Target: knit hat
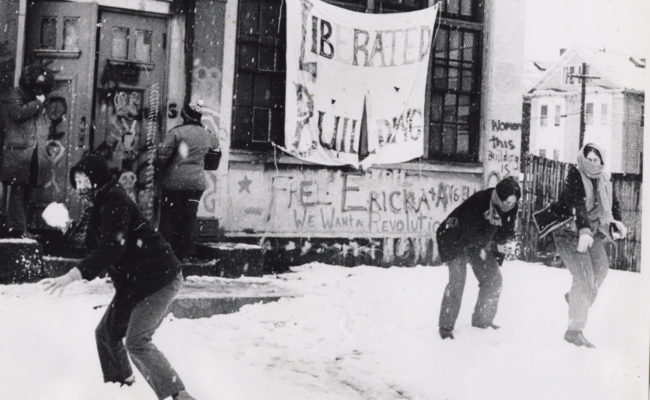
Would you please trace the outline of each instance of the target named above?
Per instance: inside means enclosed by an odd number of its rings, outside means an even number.
[[[511,176],[509,176],[500,181],[496,186],[496,192],[500,200],[505,201],[509,196],[514,195],[518,200],[521,196],[521,190],[519,185],[515,178]]]
[[[34,96],[37,95],[49,94],[55,88],[56,82],[53,73],[45,66],[39,63],[35,63],[26,66],[23,68],[19,82],[19,86],[24,90]]]
[[[200,123],[202,116],[202,106],[198,103],[186,103],[183,108],[181,112],[181,116],[186,122]]]
[[[86,174],[90,180],[91,183],[94,188],[99,188],[111,181],[113,177],[105,160],[100,154],[92,153],[83,158],[70,169],[69,179],[72,187],[76,189],[75,173],[80,172]]]

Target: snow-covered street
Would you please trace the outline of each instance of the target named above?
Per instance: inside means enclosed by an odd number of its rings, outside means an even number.
[[[482,330],[470,327],[470,317],[478,291],[476,280],[469,271],[463,305],[453,341],[442,341],[437,332],[437,317],[447,274],[445,267],[388,268],[366,267],[350,268],[313,264],[293,268],[294,273],[241,280],[274,283],[300,295],[273,303],[246,306],[238,313],[193,320],[168,317],[154,339],[171,360],[189,390],[198,400],[334,400],[387,400],[392,399],[453,400],[631,400],[648,398],[647,307],[638,300],[646,299],[642,275],[611,270],[592,310],[585,335],[598,346],[595,350],[574,347],[562,339],[567,319],[567,307],[563,296],[570,284],[569,271],[511,260],[503,266],[504,287],[496,323],[503,327],[499,330]],[[103,384],[94,342],[94,329],[112,293],[110,285],[101,280],[74,284],[60,297],[47,295],[40,284],[0,285],[0,399],[41,400],[135,400],[156,398],[140,375],[132,388]]]

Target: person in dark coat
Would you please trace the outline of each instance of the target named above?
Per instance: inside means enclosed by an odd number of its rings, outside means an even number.
[[[27,207],[30,197],[31,189],[44,183],[39,177],[37,142],[37,125],[38,119],[42,114],[47,94],[53,90],[55,82],[53,76],[44,66],[37,64],[25,66],[19,80],[19,86],[11,89],[4,97],[0,106],[0,126],[4,126],[4,139],[0,172],[0,179],[5,187],[5,206],[7,221],[7,228],[9,235],[15,237],[28,236],[27,227]]]
[[[152,336],[161,323],[183,282],[179,262],[168,243],[149,223],[110,172],[106,162],[101,155],[91,154],[81,159],[70,171],[70,179],[72,186],[91,202],[86,238],[86,242],[90,250],[84,259],[66,274],[49,281],[46,290],[51,292],[62,291],[70,283],[79,279],[92,279],[107,270],[115,288],[115,294],[96,330],[96,340],[104,381],[130,385],[135,381],[127,354],[160,399],[171,397],[181,400],[193,400],[185,390],[183,382],[165,357],[152,342]]]
[[[449,267],[449,281],[444,292],[439,317],[439,334],[444,339],[454,339],[453,331],[460,308],[466,277],[466,266],[469,262],[479,283],[479,294],[472,318],[472,326],[480,328],[499,328],[493,323],[497,310],[502,282],[501,273],[499,267],[508,251],[508,242],[514,239],[518,205],[521,192],[519,185],[514,178],[508,177],[497,184],[495,188],[489,188],[475,193],[450,213],[437,230],[436,237],[440,259]]]
[[[195,226],[199,202],[206,187],[206,180],[204,172],[204,158],[208,151],[219,149],[219,142],[217,136],[203,127],[201,123],[202,114],[200,105],[187,103],[181,113],[184,123],[174,128],[169,131],[157,153],[157,161],[161,169],[160,185],[162,189],[162,195],[161,214],[159,228],[163,235],[170,243],[178,258],[184,260],[192,254],[195,241]]]
[[[563,189],[557,202],[551,205],[551,210],[562,219],[575,217],[553,233],[556,249],[572,276],[572,285],[569,292],[565,296],[569,306],[569,323],[563,339],[577,346],[596,347],[584,337],[583,331],[586,325],[589,309],[595,300],[609,268],[609,261],[604,247],[604,243],[625,237],[628,230],[622,222],[618,202],[614,196],[609,175],[604,170],[603,151],[597,145],[588,143],[579,151],[576,165],[569,168]]]

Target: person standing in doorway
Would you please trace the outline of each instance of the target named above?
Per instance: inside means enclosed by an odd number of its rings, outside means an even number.
[[[161,214],[159,228],[164,237],[169,241],[178,258],[183,260],[189,257],[193,252],[195,240],[195,226],[199,202],[206,187],[206,180],[204,172],[204,159],[209,150],[219,150],[219,142],[217,136],[203,127],[201,122],[202,114],[200,105],[192,103],[186,103],[181,112],[183,124],[170,130],[158,150],[157,160],[161,170],[160,185],[162,189],[162,195]]]
[[[54,89],[55,81],[50,71],[39,63],[24,67],[19,82],[19,86],[12,89],[5,95],[0,106],[0,126],[4,126],[4,134],[3,153],[0,170],[0,178],[5,188],[5,202],[4,209],[6,216],[7,234],[12,237],[31,237],[27,230],[27,208],[32,187],[43,185],[43,178],[39,179],[37,124],[39,119],[42,115],[47,95]]]
[[[499,181],[495,188],[489,188],[475,193],[450,213],[437,230],[436,237],[441,261],[447,264],[449,271],[449,281],[444,292],[439,317],[439,333],[442,339],[454,339],[453,331],[460,308],[465,284],[467,263],[469,263],[479,283],[479,294],[472,318],[472,327],[499,329],[493,322],[496,315],[502,284],[502,279],[499,267],[509,250],[508,242],[514,239],[518,205],[521,194],[520,186],[512,176]]]
[[[553,232],[556,249],[572,276],[572,285],[565,298],[569,306],[569,324],[564,336],[566,341],[577,346],[596,347],[582,334],[587,322],[588,312],[596,297],[609,269],[609,261],[604,246],[606,242],[625,237],[628,229],[622,222],[618,203],[614,196],[609,176],[604,170],[603,150],[591,143],[583,146],[577,156],[577,164],[570,166],[559,200],[551,205],[551,210],[563,219],[574,217],[570,222]]]
[[[151,341],[153,335],[162,322],[183,281],[179,262],[168,243],[151,225],[110,172],[107,163],[101,155],[91,154],[81,159],[70,171],[70,184],[91,204],[86,234],[86,244],[90,250],[87,256],[75,267],[61,277],[46,280],[46,290],[52,292],[63,291],[68,284],[80,279],[92,279],[107,270],[115,288],[115,294],[95,332],[99,358],[105,382],[114,382],[130,386],[136,381],[127,354],[154,391],[158,399],[195,400],[186,391],[183,383],[166,358]]]

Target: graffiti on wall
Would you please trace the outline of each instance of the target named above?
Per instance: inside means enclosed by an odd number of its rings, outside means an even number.
[[[241,229],[275,232],[296,232],[320,234],[378,236],[390,235],[420,237],[433,237],[440,222],[458,205],[479,189],[479,180],[458,178],[442,174],[435,176],[419,176],[403,170],[371,170],[364,173],[320,170],[301,174],[292,171],[285,173],[265,174],[243,171],[233,171],[231,198],[234,209],[230,210],[235,224],[241,224]]]
[[[496,185],[497,182],[504,177],[518,174],[520,169],[520,163],[521,123],[497,120],[491,120],[489,125],[491,129],[487,139],[486,170],[486,184],[488,187]]]
[[[43,165],[38,167],[48,169],[47,180],[44,185],[45,189],[53,191],[53,198],[58,199],[64,196],[65,182],[61,180],[66,178],[65,174],[62,176],[58,176],[57,171],[63,167],[62,163],[65,155],[65,147],[63,141],[66,134],[64,124],[68,110],[68,105],[65,98],[57,95],[50,95],[47,102],[45,114],[48,122],[48,132],[43,152],[45,157]]]
[[[222,157],[220,161],[220,166],[217,171],[205,171],[207,186],[202,197],[202,208],[206,211],[208,215],[213,215],[217,211],[218,197],[218,193],[217,178],[220,173],[224,174],[226,168],[222,165],[227,164],[227,157]],[[222,153],[224,148],[229,148],[228,141],[229,140],[228,133],[223,126],[220,113],[216,110],[210,107],[202,106],[202,119],[201,121],[205,128],[209,130],[213,134],[217,135]]]
[[[216,67],[210,67],[203,65],[200,59],[195,59],[193,71],[193,80],[192,89],[193,97],[202,99],[209,104],[217,104],[220,100],[222,74],[220,69]]]
[[[148,92],[148,99],[143,98],[146,90],[140,89],[112,88],[105,91],[102,97],[101,111],[106,121],[106,129],[104,141],[95,149],[104,156],[111,170],[118,178],[130,198],[136,202],[147,218],[152,218],[154,211],[154,170],[153,161],[155,157],[155,145],[159,129],[160,97],[160,87],[159,83],[153,83]],[[148,100],[148,108],[144,107],[144,100]]]

